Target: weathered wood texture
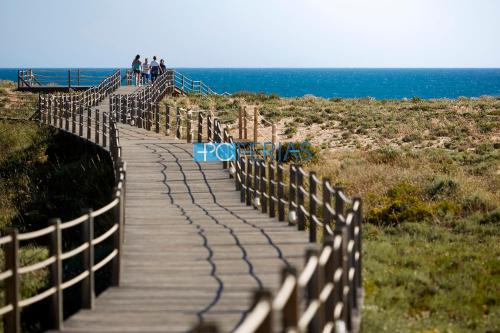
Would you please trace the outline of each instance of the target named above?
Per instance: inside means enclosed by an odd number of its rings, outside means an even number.
[[[196,164],[192,157],[193,146],[172,138],[126,125],[119,125],[123,158],[127,163],[126,217],[125,240],[123,248],[121,280],[119,288],[111,288],[95,299],[95,307],[91,310],[83,310],[64,322],[64,332],[187,332],[200,321],[217,321],[222,331],[231,331],[242,321],[251,304],[251,291],[263,286],[276,292],[280,284],[280,269],[285,263],[302,268],[304,261],[304,250],[308,245],[306,233],[297,232],[294,227],[262,214],[253,208],[241,204],[239,193],[234,190],[234,180],[229,179],[229,173],[217,163]],[[129,93],[133,87],[120,87],[117,94]],[[107,111],[109,107],[107,98],[97,107]]]

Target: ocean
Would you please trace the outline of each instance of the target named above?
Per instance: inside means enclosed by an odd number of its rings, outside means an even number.
[[[194,80],[201,80],[211,87],[215,91],[232,93],[240,91],[259,92],[270,94],[274,93],[286,97],[303,96],[307,94],[329,98],[340,97],[344,98],[371,97],[378,99],[396,99],[418,97],[427,99],[436,98],[478,97],[484,95],[500,96],[500,69],[354,69],[316,68],[312,69],[292,68],[188,68],[177,68],[179,72]],[[8,80],[17,81],[17,69],[0,69],[0,80]],[[96,69],[96,75],[109,73],[110,69]]]

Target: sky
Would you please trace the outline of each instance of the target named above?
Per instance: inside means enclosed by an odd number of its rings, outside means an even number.
[[[133,0],[0,0],[0,67],[128,67],[136,54],[166,58],[167,66],[178,67],[450,67],[500,67],[500,0]]]

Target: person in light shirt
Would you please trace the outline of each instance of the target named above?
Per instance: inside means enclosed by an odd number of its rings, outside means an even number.
[[[156,55],[155,57],[154,55],[153,60],[151,63],[151,79],[152,83],[154,83],[157,77],[162,73],[161,70],[160,64],[156,61],[157,59]]]
[[[142,64],[142,76],[143,82],[144,84],[148,84],[150,79],[150,71],[151,67],[149,63],[148,62],[148,58],[145,58],[145,60]]]

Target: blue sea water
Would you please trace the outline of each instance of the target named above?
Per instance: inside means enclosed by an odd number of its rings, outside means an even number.
[[[254,69],[242,68],[223,69],[219,68],[178,68],[179,72],[195,80],[202,80],[214,90],[220,93],[225,92],[233,93],[239,91],[274,93],[287,97],[302,96],[308,94],[329,98],[334,97],[342,97],[346,98],[370,96],[379,99],[398,99],[408,97],[435,98],[478,97],[484,95],[500,96],[500,69],[340,69],[258,68]],[[17,69],[0,69],[0,79],[17,81]],[[104,72],[109,73],[109,69],[100,69]]]

